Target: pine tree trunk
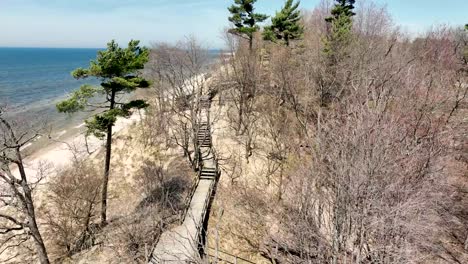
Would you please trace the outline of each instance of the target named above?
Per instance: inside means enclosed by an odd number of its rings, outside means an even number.
[[[106,153],[105,160],[105,165],[102,189],[101,206],[101,225],[104,226],[107,224],[107,206],[108,186],[109,176],[111,156],[112,144],[112,132],[113,124],[109,124],[107,127]],[[109,110],[114,109],[115,105],[115,90],[112,90],[110,101],[110,106]]]

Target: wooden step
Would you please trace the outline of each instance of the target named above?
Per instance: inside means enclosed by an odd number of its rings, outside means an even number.
[[[216,168],[208,167],[203,167],[201,172],[214,173],[216,173]]]
[[[217,173],[203,173],[203,171],[200,175],[200,177],[215,178],[217,177]]]
[[[211,172],[207,172],[203,171],[199,174],[201,175],[210,176],[216,176],[217,173],[215,171]]]
[[[218,174],[215,172],[208,172],[210,173],[206,172],[201,172],[200,175],[209,176],[215,176]]]

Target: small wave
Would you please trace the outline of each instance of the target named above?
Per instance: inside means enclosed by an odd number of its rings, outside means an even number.
[[[84,124],[86,123],[82,123],[79,125],[74,127],[76,128],[80,128],[86,125]]]
[[[64,133],[65,135],[67,131],[65,130],[61,131],[61,132],[57,134],[57,138],[58,138],[64,135]]]

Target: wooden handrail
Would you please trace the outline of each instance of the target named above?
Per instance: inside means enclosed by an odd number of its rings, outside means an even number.
[[[190,204],[192,199],[194,195],[198,185],[200,181],[200,177],[201,171],[200,169],[197,174],[197,176],[191,187],[191,189],[190,193],[186,198],[184,202],[185,207],[180,216],[180,223],[182,224],[184,222],[189,209],[190,209]]]
[[[210,111],[208,107],[207,112],[207,121],[206,119],[207,128],[205,133],[204,140],[210,138],[210,151],[214,162],[216,174],[214,179],[210,182],[207,194],[201,212],[201,218],[199,218],[195,224],[195,232],[194,237],[191,238],[197,247],[203,249],[205,245],[202,245],[203,239],[204,223],[209,213],[209,207],[212,201],[220,174],[218,161],[216,153],[212,145],[211,139],[210,116]],[[200,129],[202,121],[200,115],[199,116],[196,124],[197,126],[193,132],[195,132],[195,149],[196,147],[194,168],[197,172],[197,176],[192,185],[191,186],[190,192],[186,197],[184,201],[185,208],[180,213],[180,224],[183,224],[189,214],[191,203],[197,189],[200,183],[201,175],[204,165],[204,163],[201,151],[201,146],[198,144]],[[202,256],[209,252],[200,252]]]

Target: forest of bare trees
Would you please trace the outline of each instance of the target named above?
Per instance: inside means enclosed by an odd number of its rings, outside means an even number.
[[[246,213],[247,219],[236,223],[239,227],[226,223],[226,230],[221,231],[239,244],[235,249],[249,255],[261,255],[273,263],[462,263],[468,261],[467,160],[466,152],[468,69],[466,53],[468,34],[462,27],[436,26],[416,39],[397,27],[384,7],[368,2],[352,6],[355,1],[323,1],[316,9],[303,15],[304,33],[302,39],[294,40],[288,45],[262,40],[258,33],[251,50],[248,42],[230,34],[226,39],[234,58],[225,62],[220,83],[231,88],[223,90],[232,100],[229,119],[245,147],[244,158],[262,160],[267,168],[258,174],[256,180],[245,178],[243,182],[225,182],[226,191],[235,187],[236,191],[222,196],[223,206],[233,205],[233,216]],[[330,17],[330,11],[343,4],[350,5],[350,20]],[[256,232],[239,232],[250,227]],[[237,166],[250,166],[246,163]]]
[[[89,69],[78,69],[78,77],[99,76],[109,82],[102,83],[111,107],[86,124],[107,138],[107,151],[77,153],[79,147],[67,146],[73,157],[67,166],[52,169],[47,163],[31,169],[22,147],[47,135],[47,131],[10,118],[6,107],[0,107],[0,262],[15,263],[84,263],[147,263],[152,249],[163,232],[179,224],[181,214],[189,206],[199,158],[197,137],[200,122],[201,96],[208,95],[212,101],[213,138],[222,173],[209,219],[207,253],[214,244],[218,256],[202,263],[224,263],[219,252],[225,251],[256,263],[468,263],[468,108],[468,27],[437,25],[417,36],[399,28],[385,7],[370,1],[321,1],[314,10],[300,10],[300,2],[287,0],[281,10],[271,17],[254,12],[255,1],[237,1],[229,8],[231,27],[223,33],[226,48],[214,64],[205,43],[190,36],[174,44],[157,42],[147,49],[132,41],[134,50],[122,53],[138,62],[118,70],[118,78],[105,56],[113,56],[118,47],[113,41],[99,63],[110,72],[105,73],[91,65]],[[85,86],[61,106],[71,113],[92,106],[91,97],[101,92]],[[127,118],[138,114],[138,121],[122,132],[112,133],[118,117]],[[135,98],[116,97],[114,93],[131,94]],[[146,88],[140,95],[132,94],[138,88]]]

